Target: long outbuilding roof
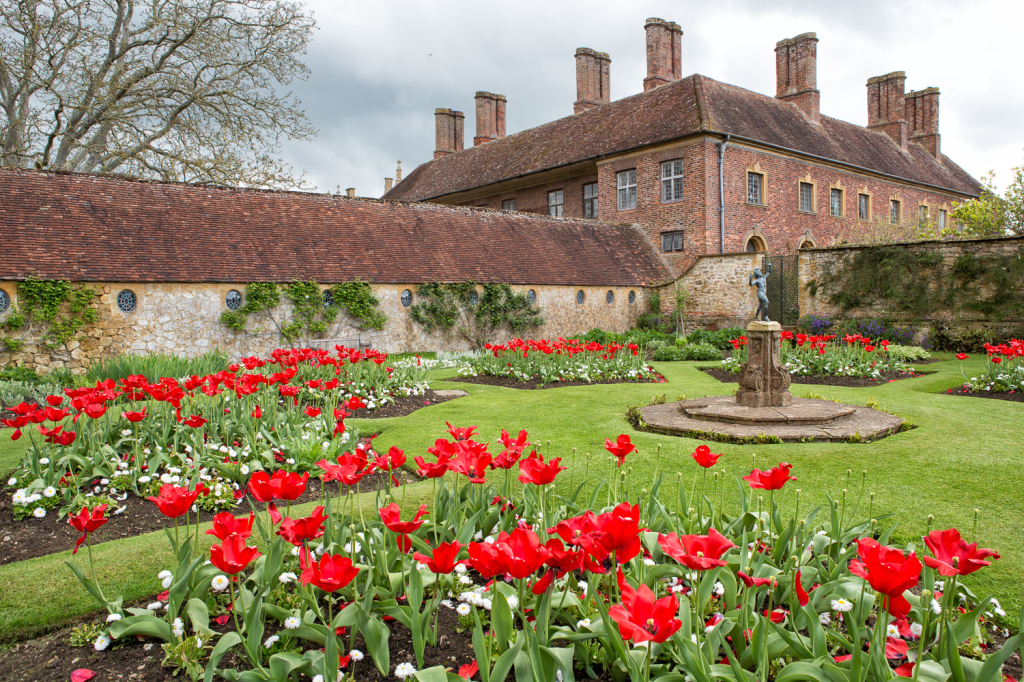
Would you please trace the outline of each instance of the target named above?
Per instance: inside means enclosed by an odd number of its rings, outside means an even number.
[[[812,124],[794,104],[695,74],[649,91],[609,103],[564,118],[422,164],[383,197],[390,200],[424,201],[572,164],[600,158],[701,133],[727,134],[898,178],[977,197],[981,188],[977,181],[944,155],[941,162],[913,141],[904,152],[885,133],[821,115],[820,126]]]
[[[639,229],[631,225],[546,217],[519,213],[307,193],[224,188],[6,168],[0,171],[0,280],[21,280],[28,277],[97,282],[223,282],[290,281],[400,283],[468,281],[518,284],[639,286],[666,280],[670,276],[656,251]]]

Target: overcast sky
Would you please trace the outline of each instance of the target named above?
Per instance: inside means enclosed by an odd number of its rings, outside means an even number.
[[[696,73],[772,96],[775,92],[774,45],[779,40],[807,32],[818,33],[818,82],[822,114],[865,125],[867,78],[903,69],[908,91],[939,86],[942,151],[976,177],[994,168],[998,187],[1007,185],[1011,168],[1024,164],[1024,92],[1020,64],[1020,28],[1024,23],[1024,3],[1019,0],[988,1],[922,0],[864,0],[840,3],[787,0],[612,1],[520,0],[516,2],[401,0],[305,0],[320,25],[305,61],[313,73],[308,81],[292,84],[319,135],[315,142],[286,143],[282,156],[322,191],[355,187],[359,196],[378,197],[400,158],[404,174],[433,157],[435,107],[453,108],[466,113],[466,147],[471,146],[475,128],[474,93],[481,89],[507,96],[508,135],[571,114],[575,95],[575,48],[588,47],[611,55],[611,91],[613,101],[640,92],[646,69],[644,22],[647,17],[659,17],[682,25],[682,76]]]

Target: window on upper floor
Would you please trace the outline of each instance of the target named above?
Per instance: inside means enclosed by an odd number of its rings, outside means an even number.
[[[901,210],[900,201],[896,199],[890,199],[890,222],[893,224],[898,224],[900,221],[900,216]]]
[[[830,193],[830,216],[842,217],[843,213],[843,207],[844,203],[843,198],[844,193],[842,189],[831,188]]]
[[[583,184],[583,218],[598,218],[598,183]]]
[[[764,205],[764,200],[763,193],[764,177],[763,173],[751,172],[747,172],[747,204]]]
[[[861,192],[858,196],[858,218],[861,220],[870,220],[870,196]]]
[[[665,232],[661,233],[662,247],[663,252],[684,251],[684,231],[673,231],[671,232]]]
[[[664,203],[679,201],[683,199],[683,160],[675,160],[667,162],[661,164],[661,201]]]
[[[925,205],[921,205],[919,208],[919,223],[924,226],[928,221],[930,216],[929,213],[929,208]]]
[[[564,214],[563,190],[548,191],[548,211],[550,216],[557,217],[562,217]]]
[[[800,211],[809,213],[814,212],[814,186],[812,183],[804,182],[799,182],[799,209]]]
[[[635,168],[617,173],[617,207],[619,211],[626,210],[635,209],[637,205],[637,172]]]
[[[511,211],[516,211],[516,201],[513,197],[513,199],[509,199],[502,201],[502,210]]]
[[[940,208],[938,217],[939,229],[945,229],[947,225],[948,214],[946,210]]]

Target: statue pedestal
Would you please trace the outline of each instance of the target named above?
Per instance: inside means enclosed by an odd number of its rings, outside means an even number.
[[[792,404],[792,397],[789,391],[790,379],[789,374],[782,366],[780,358],[781,342],[781,325],[775,322],[751,321],[746,328],[746,334],[748,338],[748,361],[743,365],[739,379],[739,389],[736,395],[736,404],[749,407],[784,407]]]

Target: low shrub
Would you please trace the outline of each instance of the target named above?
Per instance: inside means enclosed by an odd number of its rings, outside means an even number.
[[[928,351],[919,346],[894,343],[890,343],[887,349],[888,354],[895,359],[905,362],[914,362],[928,359],[932,356]]]
[[[63,387],[59,384],[50,384],[9,380],[0,380],[0,407],[11,407],[23,403],[32,403],[43,404],[47,395],[59,394]]]
[[[523,382],[539,379],[545,384],[560,381],[583,381],[589,383],[608,380],[651,381],[661,378],[645,362],[638,345],[602,344],[593,341],[586,344],[577,339],[555,341],[514,339],[506,344],[485,344],[489,352],[472,359],[458,370],[464,376],[490,376],[511,377]]]
[[[695,361],[718,360],[722,359],[722,353],[716,346],[706,343],[697,343],[681,348],[682,359]]]
[[[831,315],[808,314],[799,318],[797,323],[797,327],[800,331],[809,335],[821,335],[829,333],[833,328],[836,322]]]
[[[992,345],[988,343],[984,346],[989,358],[983,373],[973,377],[968,378],[961,365],[961,370],[965,380],[964,389],[979,391],[1004,392],[1011,391],[1024,391],[1024,341],[1017,339],[1012,339],[1006,344]],[[960,353],[956,356],[962,362],[970,357],[964,353]]]
[[[654,351],[653,358],[656,361],[676,361],[683,360],[682,353],[682,349],[675,346],[663,346]]]
[[[711,331],[700,329],[693,331],[687,337],[688,344],[709,344],[721,350],[726,350],[730,348],[730,340],[742,335],[745,331],[739,327],[732,327],[719,330]]]

